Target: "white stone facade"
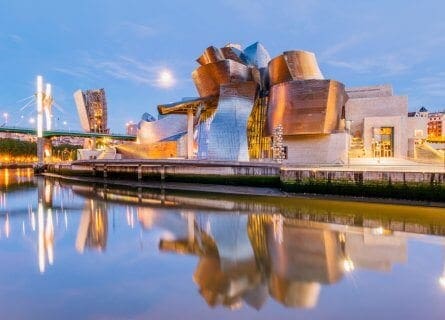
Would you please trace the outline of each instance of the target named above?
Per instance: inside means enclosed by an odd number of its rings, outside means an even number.
[[[348,160],[348,148],[349,138],[346,132],[324,135],[309,135],[287,136],[283,136],[283,143],[286,148],[287,146],[287,158],[282,163],[290,165],[294,164],[296,165],[335,164],[346,164]]]

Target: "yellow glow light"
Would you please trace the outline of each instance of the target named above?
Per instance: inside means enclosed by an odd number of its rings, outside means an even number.
[[[383,235],[384,231],[383,227],[376,227],[378,228],[373,228],[372,231],[373,234],[376,235]]]
[[[349,258],[347,258],[343,260],[343,268],[345,272],[350,272],[354,271],[355,267],[353,261]]]

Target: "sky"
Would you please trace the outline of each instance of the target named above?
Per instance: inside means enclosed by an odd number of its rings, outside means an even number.
[[[355,1],[337,0],[278,0],[144,1],[80,0],[72,1],[40,0],[0,0],[0,119],[4,123],[3,113],[7,113],[7,125],[30,126],[28,119],[35,116],[35,107],[25,105],[35,91],[35,79],[38,74],[53,85],[55,128],[79,129],[80,125],[72,94],[78,89],[105,88],[108,106],[109,126],[114,133],[124,132],[127,121],[138,121],[145,111],[157,116],[156,105],[198,95],[191,79],[191,73],[198,65],[195,60],[210,45],[221,47],[228,43],[238,43],[245,47],[257,41],[261,42],[273,57],[287,50],[305,50],[314,52],[325,77],[343,82],[347,87],[383,84],[392,84],[395,94],[408,96],[410,111],[425,105],[430,111],[445,110],[445,2],[441,0],[368,0]],[[162,86],[158,79],[167,69],[176,81],[171,87]]]

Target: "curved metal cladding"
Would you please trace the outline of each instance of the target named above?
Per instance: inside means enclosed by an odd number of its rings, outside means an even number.
[[[218,160],[249,161],[249,157],[247,135],[247,123],[253,107],[256,94],[257,84],[252,81],[245,81],[247,82],[227,84],[221,86],[219,103],[215,113],[210,117],[211,121],[208,125],[207,138],[199,141],[202,143],[198,145],[198,153],[202,158]],[[199,151],[207,150],[207,154]]]
[[[306,51],[285,51],[284,54],[285,59],[289,67],[290,72],[294,80],[301,80],[316,79],[320,80],[324,78],[320,70],[314,53]]]
[[[197,59],[196,60],[199,64],[204,65],[211,63],[213,63],[219,61],[224,60],[224,56],[221,50],[213,46],[209,46],[211,47],[206,48],[203,54]]]
[[[248,65],[252,66],[252,72],[255,82],[257,82],[260,87],[260,92],[266,92],[269,86],[268,62],[269,63],[271,59],[269,54],[262,44],[257,42],[244,49],[242,57],[243,56],[246,61]]]
[[[248,81],[252,80],[251,70],[248,66],[232,60],[227,59],[225,60],[219,61],[200,66],[192,72],[192,77],[198,92],[201,97],[204,97],[214,95],[218,95],[219,93],[220,86],[231,83]]]
[[[148,121],[141,120],[139,124],[138,139],[141,144],[146,144],[158,142],[169,138],[179,134],[187,132],[187,124],[186,115],[173,114],[164,117],[156,121],[146,122]]]
[[[286,61],[284,55],[279,55],[271,60],[269,63],[268,68],[270,86],[289,81],[292,81],[293,79]]]
[[[311,134],[327,134],[331,133],[338,128],[340,120],[342,108],[346,102],[347,96],[345,92],[345,88],[343,84],[334,80],[301,80],[297,81],[291,81],[278,84],[271,87],[267,120],[267,134],[271,135],[274,128],[280,124],[283,126],[283,134],[288,135]]]
[[[274,58],[270,61],[268,66],[269,70],[270,84],[272,86],[286,81],[297,80],[324,79],[324,78],[320,70],[314,53],[305,51],[287,51],[280,55]]]
[[[268,64],[271,59],[271,58],[268,52],[261,43],[257,42],[255,42],[255,43],[245,48],[243,52],[245,59],[249,65],[254,66],[260,69],[263,68],[267,68]]]
[[[247,64],[247,61],[246,61],[242,51],[239,49],[235,47],[231,46],[226,46],[220,49],[225,59],[229,59],[243,64]]]

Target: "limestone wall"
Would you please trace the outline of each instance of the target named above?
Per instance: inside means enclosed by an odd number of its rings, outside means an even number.
[[[348,134],[344,132],[327,135],[316,135],[294,136],[287,136],[283,137],[283,144],[287,147],[288,153],[288,158],[282,162],[290,165],[294,164],[299,165],[322,164],[342,164],[347,162],[348,138]]]
[[[373,128],[386,127],[393,127],[394,143],[394,153],[393,157],[400,158],[406,158],[408,154],[408,139],[406,136],[407,126],[406,122],[407,120],[407,116],[387,116],[385,117],[365,117],[363,125],[363,138],[365,153],[367,157],[372,157],[372,150]]]
[[[355,135],[358,133],[363,134],[363,128],[364,118],[369,117],[407,117],[408,109],[408,101],[406,96],[383,96],[382,97],[366,98],[350,98],[347,102],[345,107],[346,115],[346,120],[352,121],[351,126],[351,134]]]

